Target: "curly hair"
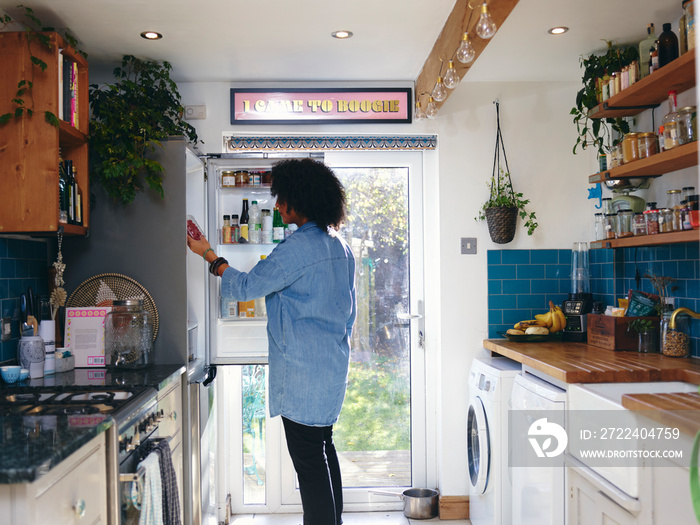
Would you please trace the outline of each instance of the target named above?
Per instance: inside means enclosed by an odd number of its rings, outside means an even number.
[[[324,230],[330,226],[337,229],[345,217],[346,209],[346,196],[343,186],[331,169],[323,163],[306,158],[280,161],[273,166],[271,174],[272,183],[271,190],[272,195],[288,205],[297,213],[309,220],[314,222]]]

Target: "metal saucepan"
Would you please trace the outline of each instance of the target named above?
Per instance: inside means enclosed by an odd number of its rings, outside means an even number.
[[[404,493],[371,490],[370,492],[374,494],[393,496],[403,498],[404,506],[403,512],[406,517],[412,519],[430,519],[438,516],[439,504],[439,494],[438,490],[419,488],[413,488],[402,491]]]

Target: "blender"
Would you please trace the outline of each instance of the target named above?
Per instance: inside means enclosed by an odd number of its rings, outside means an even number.
[[[590,276],[588,244],[584,242],[575,242],[572,249],[571,266],[571,290],[569,294],[569,299],[563,302],[562,308],[567,321],[563,336],[566,341],[586,342],[587,338],[587,315],[592,309],[592,295],[590,291]]]

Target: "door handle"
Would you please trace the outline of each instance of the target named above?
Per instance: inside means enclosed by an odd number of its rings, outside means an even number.
[[[401,320],[409,320],[407,321],[421,319],[424,317],[420,314],[402,313],[397,313],[397,318]]]

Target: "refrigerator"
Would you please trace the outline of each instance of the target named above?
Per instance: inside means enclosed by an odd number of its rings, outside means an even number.
[[[256,200],[260,209],[273,213],[276,199],[271,196],[269,183],[265,183],[266,175],[276,162],[286,159],[312,158],[323,162],[323,152],[244,152],[236,153],[208,154],[205,159],[208,182],[208,193],[207,238],[218,256],[225,257],[234,268],[248,272],[264,256],[268,255],[275,247],[276,243],[224,243],[222,234],[224,215],[241,215],[242,199],[248,199],[249,204]],[[208,292],[210,319],[209,331],[210,361],[216,365],[245,364],[266,364],[268,351],[267,330],[267,320],[265,316],[245,317],[236,314],[235,305],[225,304],[221,294],[221,279],[210,279]],[[240,185],[230,185],[230,179],[224,178],[234,176],[239,171],[247,174],[249,183]]]
[[[163,181],[164,198],[149,190],[137,194],[133,202],[126,206],[113,202],[99,185],[93,184],[91,188],[91,227],[87,238],[65,237],[63,243],[66,289],[69,293],[85,280],[100,273],[117,273],[134,279],[150,293],[158,310],[159,329],[153,348],[153,364],[158,365],[172,364],[187,367],[183,378],[183,493],[196,495],[184,498],[184,525],[199,525],[213,520],[217,524],[216,485],[211,459],[216,450],[216,407],[215,370],[210,364],[208,335],[209,315],[208,311],[209,277],[207,265],[187,248],[185,227],[187,214],[193,215],[203,228],[207,228],[207,179],[204,160],[187,146],[185,139],[172,138],[163,142],[153,156],[165,169]]]

